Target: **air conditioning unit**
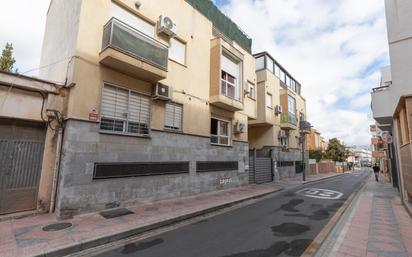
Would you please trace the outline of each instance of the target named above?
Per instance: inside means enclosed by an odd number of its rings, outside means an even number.
[[[244,123],[236,122],[234,126],[234,133],[243,133],[244,131],[245,125]]]
[[[169,86],[165,85],[161,83],[157,83],[154,89],[153,98],[154,99],[164,100],[166,101],[171,99],[172,97],[172,88]]]
[[[282,130],[280,130],[278,136],[279,139],[283,138],[287,138],[287,136],[286,131]]]
[[[157,30],[158,34],[163,33],[171,37],[175,36],[176,34],[176,25],[172,20],[170,17],[160,16],[157,25]]]
[[[283,112],[282,107],[283,106],[277,105],[276,104],[274,111],[276,115],[279,114],[281,114]]]

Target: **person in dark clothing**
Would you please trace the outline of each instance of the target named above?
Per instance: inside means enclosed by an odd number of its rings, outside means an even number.
[[[379,176],[380,168],[376,162],[375,165],[374,164],[373,169],[375,176],[376,181],[378,181]]]

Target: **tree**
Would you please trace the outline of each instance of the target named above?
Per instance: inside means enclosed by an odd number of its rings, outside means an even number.
[[[316,159],[316,162],[318,162],[322,159],[324,154],[323,153],[321,149],[317,149],[315,150],[309,150],[309,158],[312,159]]]
[[[342,144],[337,138],[333,138],[329,140],[329,144],[327,149],[325,153],[325,157],[329,159],[331,159],[336,162],[345,162],[349,155],[349,152],[344,144]]]
[[[13,47],[11,43],[6,43],[6,45],[2,52],[2,54],[0,57],[0,70],[8,72],[12,72],[13,71],[13,67],[16,61],[13,56]]]

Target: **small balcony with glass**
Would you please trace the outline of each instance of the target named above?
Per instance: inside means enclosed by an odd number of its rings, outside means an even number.
[[[149,36],[113,17],[104,27],[103,32],[102,50],[99,57],[100,63],[107,66],[124,73],[142,80],[150,82],[155,82],[167,78],[168,60],[168,47]]]
[[[301,95],[301,87],[300,83],[295,80],[276,60],[267,53],[263,52],[264,53],[259,53],[254,55],[254,56],[256,60],[256,71],[266,70],[275,75],[280,81],[280,85],[284,88],[290,90],[299,95]]]
[[[296,99],[290,95],[286,94],[282,94],[284,95],[281,95],[281,103],[283,111],[281,115],[280,123],[280,127],[285,130],[294,130],[298,129],[298,120],[297,116]]]
[[[244,109],[243,101],[243,85],[242,81],[243,57],[238,51],[229,45],[226,46],[226,43],[221,38],[212,39],[211,60],[211,69],[210,104],[229,111],[239,111]]]

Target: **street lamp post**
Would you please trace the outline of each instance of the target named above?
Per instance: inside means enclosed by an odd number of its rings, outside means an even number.
[[[300,122],[299,127],[300,131],[301,143],[302,164],[301,163],[302,173],[302,177],[303,181],[306,181],[306,174],[305,169],[306,171],[305,158],[305,140],[306,134],[309,134],[311,130],[311,125],[309,122],[302,119]]]

